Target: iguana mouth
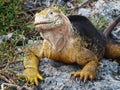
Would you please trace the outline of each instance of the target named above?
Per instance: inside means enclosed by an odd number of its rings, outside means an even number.
[[[50,22],[42,22],[34,23],[35,26],[42,24],[49,24],[54,22],[52,21],[48,21]]]

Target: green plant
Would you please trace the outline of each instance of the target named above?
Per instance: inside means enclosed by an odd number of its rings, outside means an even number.
[[[23,11],[22,4],[21,0],[0,0],[0,35],[8,33],[8,32],[12,32],[18,30],[16,31],[20,32],[25,28],[26,24],[25,25],[26,21],[26,17]]]
[[[60,7],[61,11],[65,14],[68,12],[66,12],[67,10],[67,6],[66,5],[62,7]]]
[[[25,36],[25,32],[28,32],[28,29],[30,29],[34,27],[33,25],[27,23],[28,21],[28,14],[24,12],[23,4],[22,0],[0,0],[0,40],[2,40],[2,42],[0,42],[0,82],[1,80],[9,83],[10,82],[14,84],[18,84],[19,83],[19,85],[22,81],[20,79],[20,82],[17,83],[16,80],[17,82],[17,76],[15,76],[17,73],[16,74],[15,69],[19,67],[19,66],[14,66],[16,63],[19,64],[17,63],[21,60],[17,59],[18,55],[20,58],[22,55],[20,57],[17,53],[17,49],[21,49],[22,50],[24,48],[25,44],[24,38]],[[12,37],[10,38],[7,37],[8,33],[12,33]],[[22,44],[22,46],[17,45],[20,41]],[[2,37],[7,36],[4,38]],[[21,62],[23,60],[22,58]],[[11,66],[12,66],[15,68],[11,67]],[[22,64],[21,66],[23,67]],[[13,65],[11,64],[15,64]],[[6,72],[7,70],[7,74]],[[14,73],[14,75],[12,74]],[[14,82],[11,82],[12,81]]]
[[[90,19],[94,25],[98,30],[102,30],[103,31],[106,27],[107,23],[108,25],[107,19],[101,16],[92,15],[91,17],[90,15]]]

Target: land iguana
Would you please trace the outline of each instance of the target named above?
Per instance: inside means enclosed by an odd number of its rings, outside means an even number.
[[[95,78],[96,74],[96,73],[100,59],[104,56],[114,59],[116,58],[120,58],[120,45],[114,43],[108,38],[109,34],[114,26],[120,21],[120,16],[114,23],[115,25],[112,24],[104,33],[100,33],[86,17],[78,15],[71,15],[67,17],[59,8],[55,6],[50,6],[52,7],[44,9],[40,12],[36,13],[35,18],[34,24],[36,29],[40,33],[43,38],[44,39],[42,43],[37,43],[27,49],[25,54],[24,61],[24,65],[25,69],[23,73],[23,77],[24,75],[28,80],[30,83],[33,79],[36,85],[38,85],[38,79],[43,80],[43,78],[40,74],[38,69],[39,63],[39,59],[47,57],[48,58],[57,61],[63,62],[69,64],[77,63],[78,64],[84,66],[82,70],[78,72],[72,72],[73,77],[74,76],[78,76],[82,80],[85,82],[89,79],[93,80]]]

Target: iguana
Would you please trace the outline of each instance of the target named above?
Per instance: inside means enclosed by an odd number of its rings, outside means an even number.
[[[111,59],[119,58],[120,56],[120,47],[119,45],[112,42],[111,41],[108,37],[110,35],[106,35],[111,31],[111,29],[107,29],[105,33],[100,33],[86,17],[78,15],[71,15],[67,17],[57,6],[52,6],[49,8],[44,9],[40,12],[36,13],[35,18],[34,24],[36,29],[40,33],[43,38],[44,39],[42,43],[37,43],[27,49],[25,54],[24,61],[24,65],[25,69],[23,73],[23,74],[30,82],[33,80],[37,86],[38,84],[38,79],[43,80],[43,78],[40,74],[38,69],[39,63],[39,59],[46,57],[56,61],[65,62],[63,63],[71,64],[76,63],[80,65],[84,66],[82,70],[78,72],[72,72],[72,75],[80,77],[80,79],[84,81],[85,82],[89,79],[93,80],[95,77],[99,62],[101,58],[106,55],[107,58],[113,58]],[[113,22],[117,24],[120,20],[120,18]],[[113,24],[112,23],[111,28],[113,28]]]

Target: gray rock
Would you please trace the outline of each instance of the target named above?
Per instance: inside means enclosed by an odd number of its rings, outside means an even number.
[[[120,0],[107,0],[109,1],[102,0],[98,0],[95,5],[95,9],[92,11],[95,13],[97,13],[105,17],[106,18],[110,21],[112,21],[112,19],[120,15]]]
[[[115,31],[114,29],[111,34],[112,34],[112,38],[117,42],[120,43],[120,27],[119,25],[116,29],[115,27]]]
[[[13,34],[14,33],[9,33],[6,35],[1,35],[0,38],[0,43],[2,43],[4,39],[9,40],[12,38]]]
[[[103,0],[98,0],[95,4],[94,10],[92,10],[93,12],[91,13],[97,14],[101,16],[102,16],[107,19],[108,23],[112,22],[113,20],[119,16],[120,16],[120,0],[105,0],[107,1]],[[120,43],[120,25],[112,31],[111,35],[114,40],[118,43]]]
[[[104,59],[100,61],[100,65],[98,69],[97,75],[94,81],[89,81],[86,83],[82,83],[84,82],[80,81],[79,77],[75,77],[70,74],[73,71],[79,71],[83,68],[82,67],[76,64],[72,65],[65,64],[60,62],[56,62],[45,58],[46,59],[42,59],[40,65],[39,69],[44,78],[44,81],[40,81],[39,85],[36,90],[120,90],[120,67],[117,62],[111,61],[113,60],[108,60]]]
[[[82,15],[88,17],[89,17],[91,13],[91,9],[86,8],[88,9],[84,8],[80,8],[78,11],[78,15]]]
[[[54,0],[28,0],[28,1],[24,3],[24,6],[27,8],[35,8],[36,6],[41,7],[40,5],[46,5],[44,6],[48,7],[55,1],[55,3],[59,6],[64,6],[67,2],[68,1],[70,0],[56,0],[57,1]]]

